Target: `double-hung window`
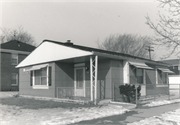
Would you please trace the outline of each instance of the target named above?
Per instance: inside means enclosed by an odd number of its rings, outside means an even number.
[[[11,76],[11,85],[14,86],[18,85],[18,74],[16,73],[12,73]]]
[[[33,87],[33,89],[48,89],[49,87],[50,85],[51,87],[51,77],[50,79],[51,73],[51,67],[47,66],[45,67],[44,67],[40,69],[38,69],[31,71],[31,84]]]
[[[130,68],[130,83],[134,84],[138,83],[139,84],[145,84],[144,81],[144,76],[145,78],[144,73],[144,69],[135,67],[136,66],[131,65]]]
[[[158,70],[158,75],[159,75],[158,79],[158,83],[161,84],[167,84],[167,77],[168,77],[166,72],[164,72],[160,70]]]
[[[11,64],[13,65],[17,65],[18,63],[18,54],[12,53],[11,56]]]
[[[44,68],[43,68],[39,70],[34,70],[34,85],[47,85],[48,77],[47,71],[47,67],[46,67]]]
[[[142,84],[143,84],[143,76],[144,78],[143,71],[145,69],[138,68],[137,67],[136,72],[137,83]]]

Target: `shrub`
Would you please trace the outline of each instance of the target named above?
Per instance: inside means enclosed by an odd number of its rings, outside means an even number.
[[[135,103],[136,97],[136,90],[135,85],[129,84],[124,84],[126,85],[121,85],[119,86],[120,94],[123,95],[123,99],[125,102],[134,103]],[[140,92],[141,88],[140,84],[137,88],[138,100],[139,100],[141,93]]]

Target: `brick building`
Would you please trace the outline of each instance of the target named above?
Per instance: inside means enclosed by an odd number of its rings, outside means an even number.
[[[1,49],[0,50],[0,59],[1,57],[0,64],[0,91],[19,91],[19,70],[15,68],[21,61],[35,49],[35,47],[31,45],[24,43],[21,42],[16,40],[11,40],[11,41],[4,43],[0,44]]]

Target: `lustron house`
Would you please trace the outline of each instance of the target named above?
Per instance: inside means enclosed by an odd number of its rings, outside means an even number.
[[[164,63],[142,58],[120,53],[113,52],[87,47],[73,44],[72,42],[68,41],[64,43],[62,42],[48,40],[44,40],[37,48],[18,65],[20,75],[19,80],[19,93],[22,95],[38,96],[43,97],[59,98],[80,99],[84,99],[93,101],[96,100],[111,99],[121,101],[121,97],[119,93],[119,85],[128,83],[134,84],[138,84],[142,85],[141,96],[151,95],[155,92],[154,89],[156,89],[156,93],[161,94],[168,94],[168,73],[171,72],[167,67],[169,66]]]

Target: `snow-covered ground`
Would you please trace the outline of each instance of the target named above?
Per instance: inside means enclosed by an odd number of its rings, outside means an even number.
[[[172,100],[163,100],[153,101],[142,106],[146,106],[151,107],[163,105],[168,104],[179,102],[180,102],[180,99],[176,99]]]
[[[140,120],[140,121],[127,124],[128,125],[180,125],[180,109],[176,109],[178,110],[168,112],[157,116],[152,116],[154,117],[147,118],[143,120]]]
[[[151,125],[149,124],[154,125],[180,125],[180,108],[178,109],[173,111],[167,112],[157,116],[152,116],[154,117],[147,118],[143,120],[141,120],[137,122],[130,123],[127,125]],[[179,102],[180,102],[180,99],[175,99],[173,100],[163,100],[153,101],[149,103],[144,105],[145,106],[151,107],[163,105]]]
[[[87,108],[81,108],[65,109],[61,108],[43,109],[39,109],[35,110],[29,109],[21,109],[20,107],[14,106],[0,105],[0,125],[58,125],[74,123],[79,122],[85,120],[89,120],[107,116],[116,115],[124,113],[129,110],[124,108],[121,106],[110,105],[110,106],[95,107]]]
[[[74,123],[79,122],[85,120],[89,120],[103,117],[115,115],[122,114],[128,111],[130,111],[129,110],[122,107],[123,106],[111,105],[105,105],[97,107],[89,107],[69,108],[60,108],[62,107],[54,108],[34,109],[24,109],[24,108],[12,105],[4,105],[0,104],[0,125],[58,125]],[[15,94],[13,93],[8,94],[4,93],[0,93],[0,98],[9,97],[13,95]]]
[[[82,121],[87,120],[95,119],[103,117],[115,115],[122,114],[130,110],[126,109],[121,106],[113,105],[106,105],[99,107],[91,107],[71,108],[55,108],[35,109],[24,109],[20,107],[16,106],[8,105],[4,105],[0,104],[0,125],[57,125],[75,123]],[[180,109],[177,110],[165,113],[161,115],[152,117],[151,118],[147,118],[138,122],[135,122],[128,125],[149,125],[147,124],[156,125],[160,124],[175,125],[180,125]],[[180,98],[175,100],[165,100],[153,101],[143,106],[150,106],[148,107],[156,106],[178,102],[180,102]],[[4,95],[7,97],[14,95],[14,93],[11,93],[11,95]],[[106,123],[109,123],[113,121],[111,121],[106,121]],[[0,98],[4,96],[0,95]]]

